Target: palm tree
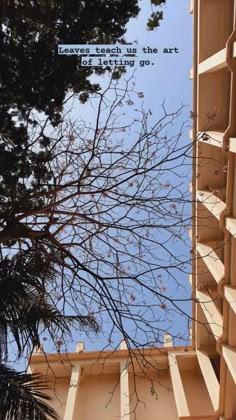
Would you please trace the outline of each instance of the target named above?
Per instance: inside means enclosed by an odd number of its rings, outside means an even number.
[[[34,374],[29,374],[21,372],[17,372],[10,368],[0,363],[0,420],[20,420],[24,419],[31,420],[45,420],[49,418],[57,420],[60,418],[53,409],[46,402],[52,399],[41,391],[47,390],[47,386],[45,380],[42,375]]]
[[[56,273],[51,261],[47,261],[44,254],[34,246],[30,250],[18,252],[13,258],[3,257],[0,263],[0,381],[0,420],[20,419],[45,420],[49,418],[55,419],[59,418],[52,408],[46,403],[51,399],[41,392],[46,389],[46,381],[42,376],[16,372],[5,365],[8,357],[8,349],[9,337],[13,337],[18,350],[18,357],[22,356],[26,350],[31,351],[36,347],[40,347],[40,337],[43,332],[47,334],[54,340],[59,335],[64,338],[71,335],[71,330],[77,322],[83,328],[99,329],[96,321],[90,316],[65,316],[58,308],[50,293]]]

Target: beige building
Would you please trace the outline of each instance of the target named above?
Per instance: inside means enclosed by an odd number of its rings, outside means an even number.
[[[75,353],[45,356],[40,352],[31,357],[31,371],[46,373],[51,384],[55,408],[64,420],[111,420],[115,419],[138,420],[175,420],[180,419],[225,420],[236,419],[236,217],[236,10],[236,0],[193,0],[190,5],[190,11],[193,15],[194,25],[194,61],[190,76],[193,81],[193,127],[190,134],[193,142],[193,180],[192,184],[193,204],[193,221],[192,236],[194,257],[191,281],[194,298],[193,311],[192,344],[189,348],[171,347],[171,337],[166,335],[164,348],[142,350],[148,363],[144,363],[138,351],[134,354],[132,364],[128,357],[128,351],[121,343],[121,349],[115,352],[86,352],[80,342]]]

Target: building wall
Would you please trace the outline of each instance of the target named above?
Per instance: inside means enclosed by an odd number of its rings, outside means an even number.
[[[193,292],[198,301],[194,309],[196,321],[193,326],[194,346],[201,356],[202,369],[206,368],[208,357],[219,379],[219,391],[217,396],[212,390],[208,376],[203,374],[216,413],[223,419],[235,419],[236,345],[235,323],[236,319],[236,286],[235,275],[236,247],[235,243],[236,225],[236,163],[236,8],[236,0],[193,0],[192,7],[194,26],[194,61],[192,70],[194,99],[193,108],[193,129],[191,135],[193,143],[193,179],[192,184],[193,198],[196,203],[193,207],[193,248],[195,252],[192,279]]]
[[[140,375],[141,376],[130,374],[129,376],[130,402],[130,409],[131,413],[130,420],[134,420],[135,418],[134,409],[138,420],[146,420],[148,415],[148,420],[155,420],[162,417],[164,415],[167,420],[178,420],[178,415],[169,370],[164,370],[158,372],[148,373],[148,376]]]
[[[51,389],[47,392],[49,396],[51,396],[53,400],[51,404],[62,419],[64,416],[67,399],[69,387],[69,378],[60,378],[56,379],[52,377],[51,377],[48,384]]]
[[[73,420],[81,419],[86,420],[96,419],[97,420],[110,420],[119,418],[120,414],[120,403],[119,396],[120,392],[119,375],[115,374],[104,374],[100,375],[87,375],[82,378],[79,386],[79,390],[75,405],[75,412]]]

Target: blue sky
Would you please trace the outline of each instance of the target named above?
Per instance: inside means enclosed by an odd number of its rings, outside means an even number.
[[[158,54],[157,64],[143,67],[136,67],[135,74],[136,90],[144,92],[145,98],[145,107],[151,109],[155,113],[155,117],[158,118],[160,107],[164,99],[168,110],[173,111],[177,109],[181,103],[189,106],[188,111],[192,106],[192,83],[189,79],[189,71],[192,66],[192,17],[189,13],[189,0],[167,0],[167,5],[161,8],[164,13],[164,17],[161,22],[160,27],[152,31],[146,30],[146,23],[152,11],[151,6],[149,1],[144,0],[139,2],[141,10],[138,17],[130,20],[127,26],[127,31],[125,35],[126,40],[135,44],[136,40],[140,46],[179,48],[179,53],[167,54]],[[102,86],[106,81],[107,77],[100,76],[96,81]],[[126,78],[135,70],[132,68],[127,70]],[[81,107],[79,112],[83,115],[86,107]]]
[[[191,105],[192,101],[192,83],[189,79],[189,71],[192,66],[192,17],[189,13],[189,0],[167,0],[167,5],[163,7],[164,17],[159,28],[153,31],[148,31],[145,27],[146,22],[151,11],[150,3],[146,1],[140,1],[141,11],[139,17],[129,22],[126,37],[130,42],[137,40],[139,44],[144,45],[157,46],[176,47],[180,50],[178,54],[159,54],[159,64],[154,66],[147,66],[143,68],[137,68],[136,76],[139,89],[144,91],[145,95],[145,101],[154,111],[165,98],[167,104],[176,109],[181,102]]]
[[[137,18],[131,20],[128,25],[128,29],[125,37],[128,42],[138,42],[138,45],[160,48],[178,48],[179,53],[167,54],[158,54],[157,64],[151,66],[137,67],[135,73],[135,90],[144,94],[143,102],[146,109],[151,109],[155,120],[158,120],[161,115],[161,105],[165,99],[165,105],[168,112],[173,112],[177,110],[182,103],[187,105],[183,118],[187,119],[192,103],[192,83],[189,79],[189,71],[192,66],[192,17],[189,13],[189,0],[167,0],[167,5],[163,7],[164,17],[159,28],[153,31],[146,30],[146,22],[152,11],[150,3],[145,0],[140,1],[141,12]],[[101,349],[108,344],[102,335],[98,338],[95,337],[91,340],[82,333],[77,335],[74,341],[84,341],[87,350]],[[167,283],[169,295],[186,297],[190,290],[187,274],[179,280],[186,284],[187,292],[184,291],[169,279],[164,279]],[[93,112],[87,103],[86,105],[75,106],[74,110],[81,116],[93,118]],[[184,336],[186,336],[186,322],[179,316],[174,328]],[[173,248],[189,258],[188,250],[181,244],[176,244]],[[99,77],[99,83],[102,85],[107,83],[107,76]],[[182,307],[190,313],[191,311],[191,304],[186,304]],[[184,133],[186,143],[191,142],[188,138],[188,132],[186,129]],[[75,344],[67,347],[71,351],[74,351]],[[129,72],[128,70],[124,77],[128,78]],[[174,344],[183,344],[180,340]],[[186,185],[189,183],[190,179],[186,179]],[[147,296],[147,304],[150,303]],[[173,131],[177,128],[173,126]]]
[[[189,79],[189,71],[192,66],[192,17],[189,13],[189,2],[185,0],[167,0],[167,6],[163,7],[164,14],[164,18],[159,28],[153,31],[146,30],[146,22],[152,11],[149,2],[143,0],[140,4],[141,11],[138,17],[129,22],[127,32],[124,36],[128,42],[137,42],[139,46],[162,48],[178,48],[179,53],[167,54],[158,54],[157,64],[143,67],[137,67],[135,73],[135,89],[144,94],[143,102],[146,109],[151,109],[155,120],[159,118],[162,112],[161,105],[165,99],[165,105],[168,112],[173,112],[177,110],[182,103],[188,106],[182,117],[188,119],[189,111],[191,110],[192,98],[192,83]],[[190,294],[190,288],[187,275],[183,275],[179,280],[181,284],[186,284],[186,291],[176,285],[173,280],[163,276],[167,284],[168,291],[168,295],[174,297],[178,296],[183,298]],[[87,350],[101,349],[107,345],[107,341],[103,336],[91,340],[82,334],[77,339],[85,342],[85,346]],[[185,337],[187,333],[187,326],[185,320],[179,315],[174,326],[174,331],[178,332]],[[173,247],[173,252],[181,252],[188,260],[189,256],[189,250],[179,243]],[[94,112],[87,105],[79,108],[79,114],[84,116],[87,120],[89,112],[91,119]],[[107,79],[105,75],[104,77],[99,77],[98,81],[102,86],[106,84]],[[189,144],[188,132],[187,128],[184,133],[184,140],[185,144]],[[184,309],[191,313],[191,304],[181,304]],[[127,70],[125,77],[127,79],[129,75],[133,72],[133,68]],[[180,340],[176,340],[175,345],[182,345],[185,343]],[[151,305],[152,301],[147,297],[147,304]],[[190,181],[190,177],[186,181],[186,188]],[[172,130],[177,132],[179,128],[173,127]],[[189,167],[187,171],[189,175],[191,171]],[[176,272],[176,276],[181,275]]]

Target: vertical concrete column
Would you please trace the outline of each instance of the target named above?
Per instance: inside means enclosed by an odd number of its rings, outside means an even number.
[[[169,334],[165,333],[164,336],[164,347],[173,347],[173,343],[172,336]]]
[[[169,353],[168,356],[169,362],[169,366],[174,393],[175,399],[178,415],[180,417],[185,417],[190,416],[190,414],[182,382],[177,362],[177,359],[175,354]]]
[[[41,345],[38,347],[34,347],[33,351],[33,355],[42,355],[44,353],[43,346]]]
[[[190,0],[189,7],[189,13],[192,14],[193,14],[194,4],[193,5],[194,0]]]
[[[76,364],[76,365],[72,367],[71,379],[70,380],[69,388],[66,405],[64,417],[64,420],[73,420],[75,413],[75,406],[76,398],[78,393],[79,383],[81,372],[81,368],[79,364]]]
[[[192,327],[189,328],[189,332],[190,346],[192,344],[193,338],[193,331]]]
[[[76,352],[80,353],[84,352],[85,348],[84,342],[78,342],[76,346]]]
[[[130,397],[129,386],[128,365],[127,360],[120,362],[120,409],[121,419],[124,420],[130,420]],[[127,349],[127,347],[125,341],[122,341],[120,345],[120,349]]]
[[[70,381],[68,394],[64,417],[64,420],[73,420],[74,418],[78,419],[75,412],[75,407],[76,399],[78,394],[80,378],[81,378],[81,367],[79,363],[78,363],[72,367],[71,377]],[[79,341],[76,347],[76,352],[80,353],[84,351],[84,343]]]

